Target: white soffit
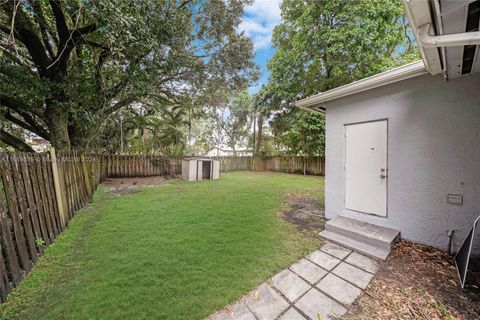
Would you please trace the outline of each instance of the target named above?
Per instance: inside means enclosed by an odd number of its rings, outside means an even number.
[[[360,80],[351,83],[328,91],[323,92],[313,96],[298,101],[294,104],[300,108],[306,109],[310,111],[324,112],[325,108],[322,104],[329,101],[354,94],[390,84],[415,77],[428,73],[422,60],[420,60],[385,72],[380,73],[370,77]]]
[[[435,22],[432,21],[429,2],[424,0],[403,0],[407,17],[409,20],[418,45],[421,56],[425,63],[426,69],[433,75],[442,73],[442,68],[441,59],[438,48],[424,48],[421,44],[419,32],[419,27],[427,25],[433,26]]]

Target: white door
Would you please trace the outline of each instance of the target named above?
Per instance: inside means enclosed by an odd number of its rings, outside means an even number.
[[[203,179],[203,161],[199,160],[197,160],[197,165],[196,180],[198,181],[202,181]]]
[[[387,181],[388,177],[387,158],[387,120],[376,121],[356,124],[346,125],[345,131],[346,143],[346,160],[345,164],[346,176],[346,193],[345,200],[347,209],[387,217]]]

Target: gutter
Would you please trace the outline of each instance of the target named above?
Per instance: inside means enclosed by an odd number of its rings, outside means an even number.
[[[295,106],[301,108],[323,113],[325,112],[325,103],[329,101],[368,90],[408,79],[422,75],[427,73],[424,63],[420,60],[385,72],[383,72],[367,78],[353,82],[349,84],[300,100],[295,103]]]

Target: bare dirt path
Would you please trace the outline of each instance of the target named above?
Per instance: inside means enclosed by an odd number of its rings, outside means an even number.
[[[122,178],[110,178],[105,180],[102,184],[115,195],[123,195],[138,192],[141,188],[156,186],[165,183],[177,177],[153,176],[151,177]]]

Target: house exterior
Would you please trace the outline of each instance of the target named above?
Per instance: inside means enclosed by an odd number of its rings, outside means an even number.
[[[327,220],[341,216],[401,231],[401,238],[447,250],[450,245],[455,252],[467,236],[474,221],[480,214],[480,82],[479,33],[480,1],[451,2],[441,1],[405,1],[405,7],[420,49],[422,60],[298,101],[296,106],[326,114],[326,151],[325,210]],[[473,248],[473,254],[480,254],[480,243],[478,235]],[[472,18],[477,24],[472,30]]]

